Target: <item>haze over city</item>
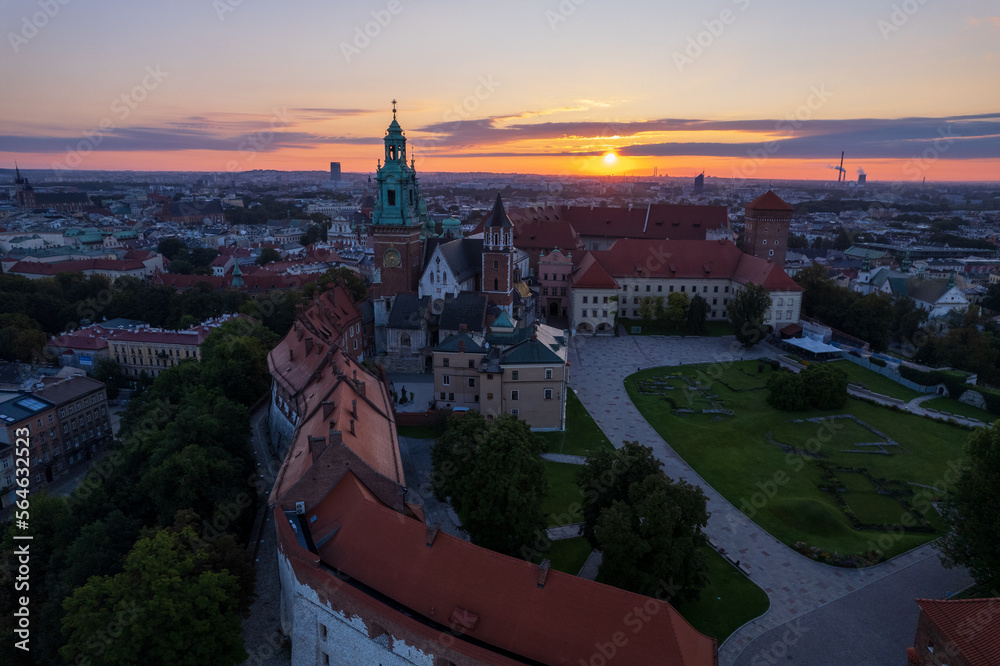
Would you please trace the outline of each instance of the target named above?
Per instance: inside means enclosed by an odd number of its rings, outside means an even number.
[[[947,3],[850,1],[838,3],[753,2],[686,3],[563,1],[491,4],[401,1],[335,4],[309,0],[292,4],[256,0],[181,0],[169,3],[103,1],[100,12],[83,2],[18,2],[4,2],[0,15],[8,29],[0,68],[7,90],[0,103],[0,151],[7,163],[29,168],[220,171],[260,169],[321,170],[334,159],[348,172],[371,172],[392,97],[396,100],[419,171],[483,171],[578,175],[660,175],[835,180],[841,150],[850,176],[865,170],[871,180],[1000,180],[1000,88],[986,83],[997,70],[1000,21],[995,4],[982,0]]]

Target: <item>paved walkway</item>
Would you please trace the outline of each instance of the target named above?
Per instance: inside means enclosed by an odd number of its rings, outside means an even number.
[[[548,539],[552,541],[569,539],[577,537],[581,535],[581,529],[584,523],[575,523],[571,524],[547,528],[546,533]]]
[[[555,462],[578,465],[586,465],[586,457],[567,454],[549,453],[543,453],[540,457],[544,460]]]
[[[777,350],[763,344],[745,353],[732,338],[674,338],[638,336],[630,337],[589,338],[574,336],[570,351],[572,387],[612,443],[620,446],[623,441],[634,440],[653,448],[667,475],[702,487],[708,499],[708,508],[711,513],[706,532],[714,546],[725,550],[770,597],[770,608],[765,614],[736,631],[720,648],[719,661],[724,666],[734,663],[738,654],[757,637],[802,615],[926,559],[927,577],[946,574],[930,544],[920,547],[880,565],[862,570],[843,569],[821,564],[798,554],[760,528],[704,481],[648,424],[627,396],[622,380],[638,368],[710,362],[719,362],[777,356]],[[853,653],[851,641],[846,641],[836,625],[830,625],[828,651],[833,655],[838,649]]]

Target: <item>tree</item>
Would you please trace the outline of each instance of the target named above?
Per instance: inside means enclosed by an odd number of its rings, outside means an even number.
[[[808,240],[804,235],[802,235],[791,233],[788,238],[787,247],[791,249],[801,249],[809,247]]]
[[[885,351],[888,347],[893,317],[893,310],[890,298],[881,294],[870,294],[855,299],[849,307],[845,318],[844,327],[854,335],[869,342],[873,351]]]
[[[540,505],[548,492],[548,482],[539,456],[544,447],[540,438],[532,432],[526,423],[509,414],[503,414],[489,424],[477,411],[450,416],[446,430],[432,450],[433,469],[432,483],[436,497],[441,500],[450,499],[473,543],[509,555],[514,555],[546,529]]]
[[[750,348],[762,340],[766,334],[767,329],[764,323],[767,314],[771,306],[771,300],[769,292],[764,286],[750,282],[733,295],[728,306],[729,319],[732,324],[736,338],[745,348]]]
[[[320,286],[320,292],[326,291],[332,285],[334,285],[343,280],[346,288],[356,303],[359,303],[364,300],[367,294],[367,286],[364,279],[357,273],[346,267],[329,268],[317,281]]]
[[[805,398],[812,408],[827,410],[842,408],[846,404],[848,378],[846,373],[839,368],[831,365],[814,363],[808,367],[800,374],[804,385]]]
[[[943,503],[943,514],[951,529],[939,543],[943,564],[948,567],[966,566],[977,584],[985,590],[1000,590],[1000,426],[994,424],[986,428],[980,428],[972,431],[965,448],[965,459],[957,482],[948,490]]]
[[[707,318],[710,308],[706,300],[699,295],[696,294],[691,300],[690,304],[687,309],[686,322],[686,330],[689,335],[703,335],[707,333]]]
[[[93,378],[104,383],[107,389],[109,399],[117,399],[121,387],[125,386],[127,381],[122,371],[120,364],[112,358],[108,357],[100,357],[97,360],[92,371]]]
[[[663,306],[663,301],[662,297],[655,297],[649,296],[641,299],[638,311],[644,325],[649,326],[662,310]]]
[[[238,600],[239,584],[238,578],[226,570],[214,571],[206,567],[207,549],[191,547],[198,542],[198,536],[190,526],[180,530],[159,529],[138,541],[126,557],[123,572],[112,576],[94,576],[64,602],[63,632],[67,640],[59,655],[71,663],[83,658],[93,663],[133,664],[166,663],[194,666],[209,663],[241,663],[247,658],[242,639]]]
[[[0,359],[11,361],[37,362],[42,357],[47,338],[39,323],[25,314],[0,314]]]
[[[577,480],[584,497],[581,511],[584,523],[583,534],[594,548],[599,546],[594,532],[598,518],[603,510],[610,508],[615,501],[627,502],[630,485],[640,482],[650,475],[660,473],[662,463],[654,457],[652,448],[641,445],[636,441],[624,442],[623,448],[612,451],[601,451],[588,457],[586,463],[577,473]]]
[[[805,395],[803,380],[801,376],[793,372],[780,371],[772,373],[767,382],[768,395],[767,402],[775,408],[784,411],[800,411],[808,409],[809,405]]]
[[[662,316],[666,323],[672,326],[679,327],[685,320],[690,303],[690,300],[686,293],[674,292],[668,295],[666,308],[662,311]]]
[[[187,246],[181,239],[175,238],[164,238],[157,244],[157,252],[172,261],[180,252],[187,250]]]
[[[696,600],[708,581],[708,567],[704,549],[708,541],[702,530],[706,526],[709,515],[706,497],[701,489],[684,481],[674,482],[659,471],[629,485],[627,502],[617,501],[602,511],[597,521],[595,533],[603,559],[597,577],[598,581],[645,595],[659,594],[674,602]]]
[[[255,263],[258,265],[263,266],[269,263],[280,261],[282,257],[280,253],[275,248],[263,248]]]

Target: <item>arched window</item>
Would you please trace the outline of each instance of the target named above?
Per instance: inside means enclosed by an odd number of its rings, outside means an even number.
[[[411,347],[411,340],[408,334],[403,333],[400,338],[400,345],[403,347]]]

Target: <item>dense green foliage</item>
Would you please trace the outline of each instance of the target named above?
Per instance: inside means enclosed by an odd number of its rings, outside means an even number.
[[[260,488],[247,442],[251,432],[246,407],[267,391],[268,379],[265,357],[276,337],[256,322],[234,321],[217,328],[204,343],[202,361],[186,360],[162,373],[146,388],[137,389],[123,415],[117,441],[68,498],[43,494],[31,495],[32,569],[32,660],[40,665],[89,658],[91,663],[234,663],[243,658],[239,616],[248,610],[253,596],[254,570],[244,553]],[[0,661],[12,663],[13,598],[0,595],[0,633],[5,639]],[[6,572],[15,564],[12,525],[3,532],[0,562]]]
[[[836,365],[822,364],[812,364],[800,373],[786,372],[774,372],[766,383],[769,393],[767,400],[770,405],[782,411],[797,411],[809,409],[829,410],[843,407],[847,399],[848,375]]]
[[[599,581],[639,593],[683,601],[696,599],[707,582],[707,564],[703,548],[708,542],[702,530],[708,523],[707,500],[700,488],[683,481],[674,482],[663,474],[651,448],[627,441],[622,448],[615,451],[602,451],[588,458],[587,463],[577,474],[583,494],[584,535],[592,545],[602,551],[603,560],[598,575]]]
[[[540,456],[545,443],[531,431],[527,423],[505,413],[489,423],[479,412],[471,411],[463,414],[450,416],[445,432],[433,447],[433,488],[438,500],[450,499],[473,543],[508,555],[517,555],[526,544],[536,541],[545,528],[540,505],[548,493],[548,484]]]
[[[750,282],[736,292],[730,300],[728,307],[729,318],[736,338],[745,348],[749,348],[763,340],[766,334],[765,320],[771,305],[770,294],[764,286]]]
[[[949,566],[967,566],[978,586],[993,591],[1000,589],[1000,426],[995,424],[989,427],[977,429],[970,436],[965,450],[966,458],[957,481],[950,487],[943,503],[943,512],[951,530],[940,543],[944,563]]]

